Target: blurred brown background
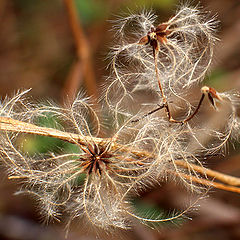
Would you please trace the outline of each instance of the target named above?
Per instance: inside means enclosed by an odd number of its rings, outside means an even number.
[[[68,4],[72,1],[64,0],[53,0],[49,1],[37,0],[0,0],[0,95],[12,94],[15,90],[32,88],[31,95],[38,99],[52,99],[60,104],[67,98],[72,100],[79,89],[84,88],[89,95],[100,96],[103,82],[108,74],[106,56],[112,44],[113,34],[110,20],[114,19],[116,15],[142,8],[152,8],[159,16],[159,22],[164,21],[173,14],[178,0],[75,0],[72,10]],[[185,221],[179,226],[172,225],[162,226],[160,232],[138,225],[131,231],[122,234],[123,239],[171,240],[175,239],[184,240],[216,239],[221,240],[240,239],[240,195],[218,190],[212,190],[209,197],[201,202],[201,207],[192,215],[193,221]],[[205,81],[208,85],[213,86],[218,90],[240,89],[240,0],[202,0],[201,5],[214,14],[218,13],[218,18],[221,22],[218,35],[221,40],[216,47],[214,62],[211,71]],[[64,227],[60,224],[51,224],[47,227],[41,224],[41,219],[38,214],[37,203],[26,196],[12,196],[18,187],[13,181],[9,181],[4,173],[0,172],[2,177],[0,183],[0,240],[56,240],[64,239]],[[143,194],[142,199],[148,204],[147,211],[153,205],[167,210],[172,208],[181,209],[190,196],[185,192],[173,185],[167,184],[158,189]],[[212,158],[208,162],[208,167],[233,175],[240,177],[240,162],[239,147],[237,143],[235,152],[229,145],[229,156],[221,159]],[[81,239],[85,240],[96,239],[89,234],[82,234],[80,226],[69,235],[68,240]],[[71,10],[76,11],[80,26],[81,32],[74,32],[74,25],[71,21]],[[119,239],[118,235],[108,236],[108,239]]]

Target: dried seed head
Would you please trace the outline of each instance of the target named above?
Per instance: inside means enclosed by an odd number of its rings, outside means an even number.
[[[151,93],[158,102],[162,102],[162,92],[166,95],[168,99],[174,96],[185,102],[186,106],[190,106],[184,95],[184,90],[201,81],[208,70],[212,60],[214,43],[216,42],[215,32],[215,28],[218,23],[214,17],[209,17],[209,14],[196,8],[184,5],[180,7],[173,17],[164,23],[156,24],[156,17],[151,13],[134,14],[119,21],[118,31],[117,34],[121,39],[121,44],[115,48],[112,57],[112,64],[113,76],[111,84],[107,87],[106,98],[108,104],[112,110],[124,115],[129,116],[130,112],[126,110],[126,102],[132,101],[135,105],[134,99],[139,98],[138,94],[142,94],[143,90],[148,94],[150,90]],[[135,36],[135,40],[125,38],[125,28]],[[113,97],[116,90],[119,93],[117,97]],[[136,29],[129,27],[131,23]],[[159,81],[161,81],[161,89],[159,89]],[[156,70],[158,73],[158,80],[156,77]]]
[[[94,143],[93,145],[88,144],[86,147],[82,147],[82,150],[86,153],[78,160],[82,160],[83,162],[81,166],[83,167],[84,171],[90,175],[92,173],[101,175],[101,174],[104,168],[105,170],[107,166],[110,162],[110,160],[113,156],[113,154],[112,153],[107,151],[107,148],[102,145],[99,146]]]
[[[116,228],[125,229],[129,228],[134,218],[144,222],[161,222],[175,219],[184,213],[168,219],[145,219],[134,214],[129,199],[144,189],[171,179],[179,179],[192,190],[197,192],[200,188],[193,183],[201,181],[201,177],[195,164],[201,165],[201,155],[207,156],[223,149],[230,136],[238,137],[240,126],[237,110],[239,106],[239,95],[235,93],[219,93],[215,89],[206,86],[202,87],[202,96],[197,106],[192,111],[192,106],[187,100],[183,90],[202,80],[211,62],[214,43],[216,39],[213,34],[216,21],[195,8],[183,6],[167,22],[155,24],[156,17],[151,13],[135,14],[121,20],[118,32],[121,43],[114,51],[112,61],[112,67],[113,75],[112,80],[106,91],[106,100],[115,121],[115,128],[111,127],[111,134],[108,139],[99,138],[101,123],[95,108],[80,93],[70,107],[62,108],[54,105],[46,106],[35,106],[23,101],[24,92],[18,94],[11,99],[4,101],[1,105],[1,114],[0,129],[5,131],[1,134],[0,143],[0,153],[3,160],[8,169],[10,178],[22,179],[24,183],[21,192],[29,193],[39,200],[44,215],[48,218],[60,219],[61,215],[67,212],[69,216],[69,225],[75,218],[84,218],[89,223],[108,232]],[[66,152],[60,151],[47,154],[37,154],[33,156],[24,152],[19,143],[25,139],[27,133],[58,138],[75,145],[76,152]],[[198,115],[206,95],[214,108],[219,100],[219,112],[214,111],[215,122],[210,123],[205,118]],[[158,108],[145,114],[134,114],[135,109],[145,102],[144,93],[150,92],[154,95]],[[38,117],[43,117],[49,114],[55,118],[56,122],[60,121],[62,131],[33,125]],[[172,105],[171,100],[172,96],[183,101],[189,108],[181,112],[183,118],[179,120],[171,112]],[[135,33],[130,35],[135,38],[126,39],[125,30],[134,21],[138,27]],[[191,122],[196,116],[200,118],[195,125]],[[220,125],[216,125],[220,118],[225,120]],[[157,110],[165,109],[162,115]],[[23,119],[28,122],[17,121]]]

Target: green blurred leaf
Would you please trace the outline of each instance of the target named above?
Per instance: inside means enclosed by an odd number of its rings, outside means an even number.
[[[169,218],[170,217],[167,213],[166,215],[166,211],[153,204],[145,202],[139,199],[134,199],[132,202],[132,204],[135,209],[136,213],[138,216],[143,218],[156,220]],[[151,226],[156,227],[163,225],[175,224],[180,224],[185,220],[182,218],[178,218],[171,221],[162,222],[158,222],[156,223],[152,222],[146,223]]]
[[[105,17],[108,12],[109,8],[104,1],[88,0],[75,0],[76,7],[80,18],[83,24],[88,24],[97,20],[102,19]]]
[[[144,0],[139,0],[135,1],[129,1],[129,5],[128,7],[132,9],[133,8],[135,8],[139,6],[145,8],[162,9],[170,9],[174,6],[176,5],[177,1],[175,0],[154,0],[150,1]]]
[[[36,153],[46,153],[50,151],[52,152],[56,152],[60,150],[65,144],[65,142],[61,140],[55,138],[43,136],[33,136],[29,135],[26,139],[23,144],[23,151],[27,152],[32,155]],[[60,128],[60,124],[58,119],[54,116],[50,114],[46,114],[46,115],[39,117],[36,121],[36,125],[46,127],[58,129]]]
[[[225,85],[227,84],[225,80],[224,79],[227,74],[227,72],[223,69],[215,69],[203,82],[204,85],[210,86],[216,88],[218,91],[222,89],[226,89],[227,86]]]

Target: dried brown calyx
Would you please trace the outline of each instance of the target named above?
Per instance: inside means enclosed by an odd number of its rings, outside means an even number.
[[[80,160],[84,162],[81,165],[82,168],[83,166],[84,171],[90,175],[92,173],[96,173],[100,175],[101,175],[103,170],[107,167],[107,165],[111,162],[110,159],[113,155],[112,153],[109,153],[109,147],[108,145],[104,146],[100,146],[94,143],[90,143],[85,147],[87,148],[81,147],[81,149],[86,153],[81,156]]]
[[[150,44],[153,48],[153,50],[154,52],[159,50],[159,44],[165,44],[167,41],[167,37],[171,32],[171,30],[168,30],[168,24],[162,23],[163,24],[159,24],[155,29],[155,27],[151,27],[151,29],[146,36],[142,37],[139,41],[138,43],[142,45],[145,45]]]

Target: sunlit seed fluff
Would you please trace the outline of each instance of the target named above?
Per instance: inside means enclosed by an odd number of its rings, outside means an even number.
[[[139,181],[147,177],[147,173],[148,160],[130,153],[130,149],[123,146],[117,147],[118,135],[121,135],[121,130],[114,135],[111,141],[109,139],[95,142],[96,136],[91,133],[98,134],[98,129],[90,127],[87,120],[89,114],[93,115],[95,123],[99,122],[95,112],[85,99],[80,99],[80,94],[70,107],[66,108],[60,108],[56,106],[42,106],[33,108],[28,113],[33,117],[32,121],[47,114],[53,115],[57,119],[61,119],[62,123],[67,123],[67,128],[73,132],[78,133],[80,138],[84,140],[74,142],[79,149],[78,152],[70,153],[64,153],[36,154],[31,156],[22,151],[22,147],[18,145],[19,140],[26,136],[22,134],[3,133],[1,137],[0,152],[7,168],[11,179],[19,179],[23,180],[23,184],[19,193],[24,193],[29,194],[38,200],[40,210],[47,222],[53,219],[62,220],[61,216],[68,212],[69,218],[68,226],[75,218],[85,218],[89,224],[107,231],[111,231],[117,228],[125,229],[130,227],[131,219],[131,207],[128,201],[129,195],[137,193],[137,186]],[[25,102],[20,98],[25,94],[20,93],[12,99],[19,99],[12,105]],[[80,185],[77,181],[85,175],[85,181]],[[4,104],[8,106],[12,100],[10,100]]]
[[[161,81],[164,93],[169,97],[177,95],[180,99],[184,99],[183,90],[202,80],[208,70],[212,60],[214,44],[216,40],[215,33],[215,29],[218,23],[214,17],[209,17],[209,13],[200,10],[196,7],[191,7],[183,5],[177,10],[174,16],[167,21],[162,23],[157,21],[157,17],[152,13],[144,12],[140,14],[133,14],[118,21],[116,36],[120,37],[120,44],[115,47],[112,56],[112,71],[113,77],[107,91],[106,96],[108,104],[117,111],[123,113],[120,106],[124,106],[126,101],[136,97],[139,92],[152,90],[152,94],[159,95],[159,89],[158,82],[156,78],[156,67]],[[149,41],[151,34],[157,34],[155,46],[157,55],[157,66],[154,60],[153,47],[153,42]],[[117,98],[112,97],[111,92],[118,90],[119,93]],[[159,96],[159,101],[161,101],[161,96]]]

